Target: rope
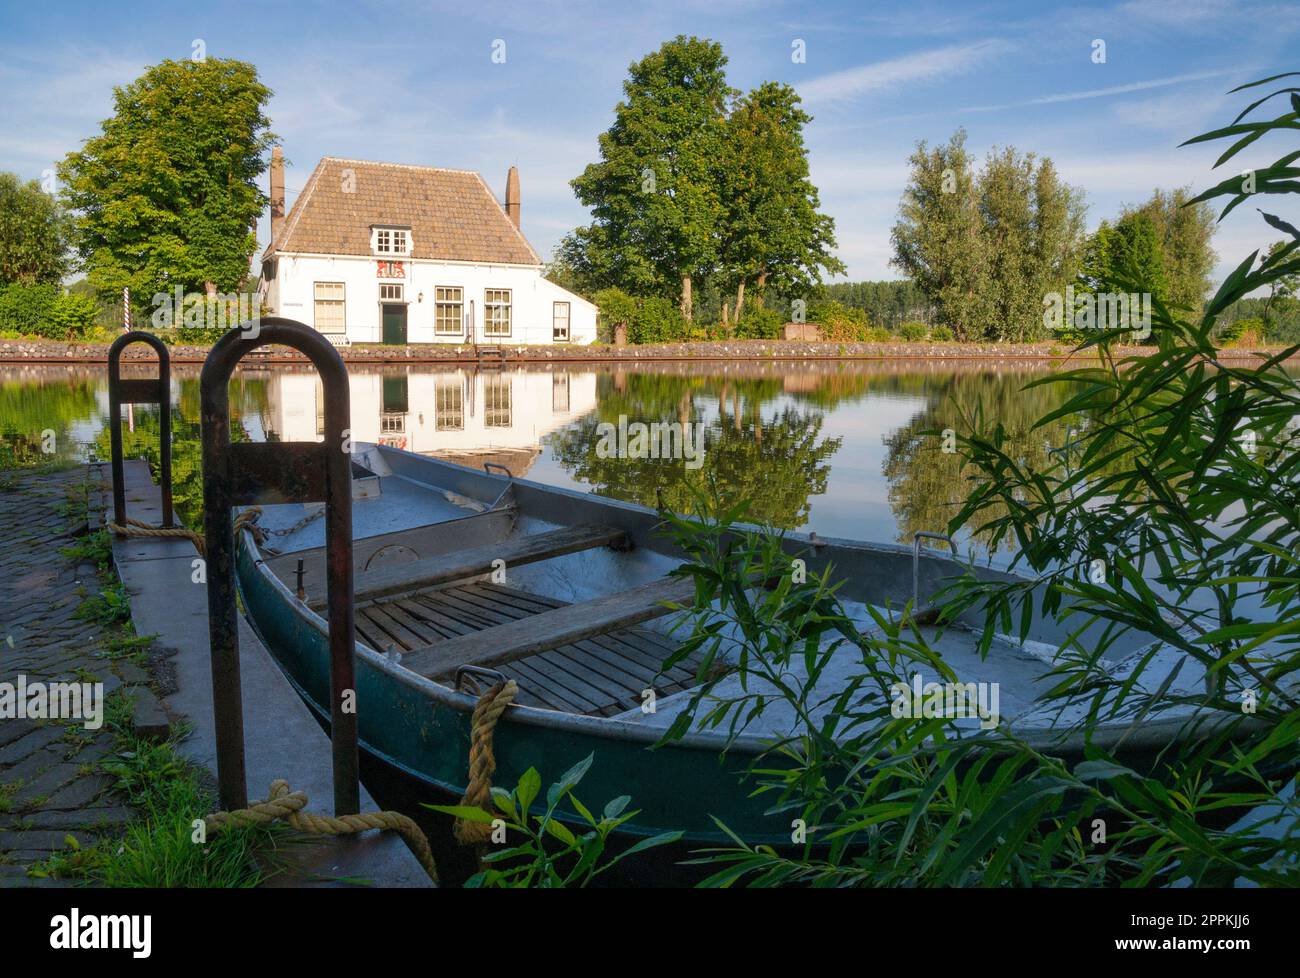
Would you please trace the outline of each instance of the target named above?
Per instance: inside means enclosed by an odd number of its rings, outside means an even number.
[[[204,537],[187,527],[181,526],[167,528],[156,526],[128,517],[125,525],[110,521],[105,524],[113,532],[120,536],[162,538],[185,538],[190,540],[200,555],[206,558],[206,541]],[[246,528],[252,531],[259,546],[263,544],[267,532],[256,524],[261,514],[261,508],[254,506],[242,511],[236,518],[233,524],[233,533],[236,537],[242,529]]]
[[[518,688],[515,680],[509,679],[504,682],[495,684],[483,693],[476,704],[471,719],[471,741],[469,753],[469,781],[461,804],[491,811],[491,779],[497,765],[493,750],[493,737],[496,724],[517,693]],[[456,838],[463,845],[486,844],[491,838],[491,825],[458,819],[453,830]]]
[[[387,811],[341,816],[324,816],[303,811],[309,799],[304,791],[290,791],[287,781],[278,778],[271,783],[269,799],[252,801],[247,808],[230,812],[218,811],[205,817],[206,828],[213,833],[232,826],[265,825],[283,819],[294,829],[312,835],[349,835],[371,830],[392,830],[401,835],[431,879],[437,882],[437,870],[425,835],[413,820],[399,812]]]
[[[167,528],[155,526],[127,517],[125,526],[109,520],[105,525],[118,536],[141,537],[172,538],[176,537],[189,539],[201,556],[206,557],[206,546],[204,538],[187,527],[181,526]]]

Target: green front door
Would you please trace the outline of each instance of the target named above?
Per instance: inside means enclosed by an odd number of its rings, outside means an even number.
[[[382,309],[382,331],[383,343],[389,345],[405,345],[407,341],[407,307],[403,304],[383,304]]]

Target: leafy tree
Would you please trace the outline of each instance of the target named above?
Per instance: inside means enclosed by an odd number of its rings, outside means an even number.
[[[1216,257],[1210,243],[1216,223],[1211,206],[1204,202],[1193,202],[1190,189],[1180,188],[1169,192],[1156,190],[1148,201],[1139,207],[1125,212],[1125,216],[1136,214],[1146,217],[1152,224],[1163,254],[1163,277],[1166,283],[1168,302],[1195,313],[1200,311],[1211,286],[1210,276]]]
[[[800,98],[792,87],[768,81],[737,100],[725,123],[726,147],[719,179],[725,211],[719,230],[719,250],[723,276],[736,288],[734,315],[738,322],[744,313],[746,284],[755,282],[757,304],[761,305],[769,278],[780,292],[807,291],[821,281],[821,271],[844,272],[844,264],[831,253],[835,243],[833,219],[819,212],[819,194],[810,179],[803,129],[812,118],[800,108]],[[727,322],[727,306],[723,306],[723,320]]]
[[[128,286],[135,296],[144,297],[179,286],[188,291],[233,291],[245,280],[256,244],[253,225],[267,202],[257,183],[266,166],[263,156],[275,140],[264,112],[271,91],[259,82],[255,66],[237,60],[209,59],[202,61],[165,61],[148,69],[137,81],[115,90],[115,114],[103,123],[102,133],[65,158],[59,169],[67,201],[77,212],[78,249],[91,284],[106,301]]]
[[[725,81],[726,58],[718,43],[682,35],[630,66],[624,99],[615,107],[615,122],[599,138],[600,158],[571,183],[579,200],[593,210],[593,225],[575,231],[561,248],[574,264],[597,280],[642,293],[651,283],[660,290],[678,286],[681,314],[689,320],[693,311],[692,284],[695,277],[711,269],[717,258],[716,229],[724,212],[715,173],[722,154],[726,108],[731,92]]]
[[[1283,308],[1295,307],[1298,290],[1300,292],[1300,272],[1278,276],[1269,283],[1269,293],[1262,310],[1263,332],[1267,334],[1273,330],[1275,324],[1270,314],[1275,311],[1275,304]],[[1262,263],[1270,263],[1276,261],[1281,252],[1291,244],[1284,240],[1280,240],[1271,245]]]
[[[959,130],[946,145],[930,151],[922,141],[911,158],[912,178],[900,207],[900,218],[893,231],[894,261],[942,311],[943,318],[959,339],[1029,340],[1040,334],[1043,295],[1062,290],[1076,275],[1083,237],[1082,193],[1061,182],[1050,159],[1020,154],[1012,147],[990,153],[982,170],[974,173],[965,145],[965,132]]]
[[[982,271],[986,246],[976,201],[975,177],[964,130],[958,130],[945,145],[930,149],[923,140],[909,160],[912,168],[911,181],[900,203],[900,217],[891,234],[894,248],[893,263],[912,279],[923,293],[941,309],[943,317],[951,324],[960,340],[981,338],[970,326],[979,319]]]
[[[26,285],[59,281],[69,270],[71,224],[67,215],[55,197],[43,192],[36,181],[24,182],[14,173],[0,173],[0,285],[16,283]]]

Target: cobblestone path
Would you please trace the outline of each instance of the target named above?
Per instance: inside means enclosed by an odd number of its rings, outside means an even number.
[[[94,595],[109,585],[92,564],[64,556],[59,550],[74,543],[85,530],[85,510],[68,499],[84,495],[88,469],[81,467],[54,474],[9,473],[0,496],[0,683],[17,687],[20,674],[28,682],[102,682],[105,696],[119,688],[147,686],[148,671],[126,658],[109,659],[104,650],[113,630],[92,620],[82,620],[75,615],[86,594]],[[57,885],[54,881],[28,877],[27,867],[66,847],[69,834],[84,845],[119,830],[133,814],[111,789],[111,781],[95,764],[112,752],[112,739],[106,726],[88,730],[80,720],[36,720],[9,716],[0,699],[0,886]]]

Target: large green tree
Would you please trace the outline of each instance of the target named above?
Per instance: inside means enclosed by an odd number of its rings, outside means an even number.
[[[102,133],[68,156],[59,167],[67,201],[76,211],[78,247],[90,283],[103,298],[112,299],[125,286],[141,298],[179,286],[188,291],[233,291],[246,279],[256,243],[254,224],[267,201],[257,182],[267,165],[264,157],[274,141],[264,109],[272,92],[259,81],[255,66],[241,61],[210,58],[202,61],[165,61],[148,69],[137,81],[115,89],[115,114],[102,124]]]
[[[0,286],[16,283],[26,285],[59,281],[69,270],[71,224],[66,213],[55,197],[44,192],[36,181],[23,182],[15,173],[0,173]]]
[[[584,254],[576,263],[589,269],[599,284],[618,285],[632,291],[644,291],[650,277],[659,289],[677,289],[683,316],[691,318],[693,280],[715,266],[718,246],[716,229],[725,212],[715,174],[722,155],[727,104],[732,93],[725,79],[726,58],[719,43],[681,35],[631,66],[612,126],[599,137],[600,159],[571,182],[578,199],[592,210],[593,225],[575,232],[571,239]]]
[[[930,148],[923,140],[910,158],[911,178],[901,201],[899,219],[892,231],[895,264],[911,278],[951,325],[958,339],[978,339],[971,325],[978,320],[986,246],[977,201],[973,160],[966,148],[965,130],[959,130],[943,145]]]
[[[721,272],[728,286],[736,289],[734,311],[737,321],[743,313],[747,284],[754,283],[758,305],[769,282],[782,294],[808,290],[821,281],[821,271],[842,272],[845,266],[835,255],[834,219],[821,213],[817,188],[811,183],[803,130],[812,117],[801,109],[799,96],[791,86],[768,81],[737,100],[725,123],[726,140],[719,180],[725,210],[718,230]]]
[[[1215,224],[1213,208],[1206,202],[1191,204],[1192,194],[1186,187],[1170,191],[1156,190],[1148,200],[1139,207],[1126,209],[1122,218],[1134,214],[1142,215],[1150,221],[1160,245],[1163,257],[1163,276],[1167,290],[1167,299],[1172,304],[1199,314],[1211,286],[1210,276],[1216,257],[1211,245]]]
[[[1080,284],[1087,289],[1108,289],[1108,283],[1123,282],[1141,283],[1143,290],[1164,302],[1170,301],[1169,283],[1166,273],[1166,257],[1160,234],[1152,220],[1143,212],[1128,212],[1114,225],[1104,221],[1087,241],[1079,275]]]
[[[959,339],[1025,341],[1042,335],[1042,298],[1049,292],[1062,292],[1077,272],[1083,241],[1084,209],[1080,192],[1061,181],[1050,159],[1019,153],[1012,147],[990,153],[983,168],[976,172],[965,146],[965,133],[959,130],[945,145],[930,149],[923,141],[910,159],[912,173],[893,232],[894,264],[911,277],[934,304]]]

